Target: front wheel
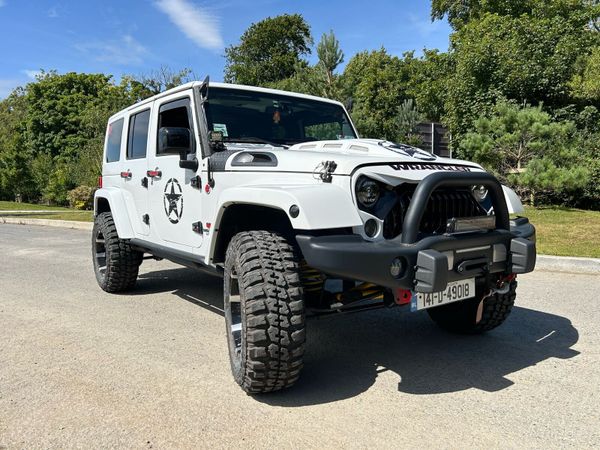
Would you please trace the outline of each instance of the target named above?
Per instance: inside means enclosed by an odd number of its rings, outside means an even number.
[[[494,329],[503,323],[509,315],[515,302],[517,282],[512,280],[506,293],[496,293],[484,299],[481,305],[481,296],[471,299],[433,308],[427,310],[432,320],[437,323],[440,327],[448,331],[463,334],[479,334]]]
[[[233,237],[227,249],[224,274],[224,305],[231,369],[235,380],[247,393],[254,394],[274,391],[290,386],[298,379],[303,363],[305,336],[305,315],[303,295],[299,274],[299,263],[293,248],[283,236],[266,231],[240,232]]]

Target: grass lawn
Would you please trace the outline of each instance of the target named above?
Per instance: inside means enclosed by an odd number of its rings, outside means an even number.
[[[90,222],[93,221],[93,211],[81,211],[63,207],[39,205],[39,204],[20,203],[5,201],[0,201],[0,214],[5,217],[22,217],[44,219],[69,220]],[[29,213],[25,214],[13,213],[5,214],[1,212],[6,210],[17,211],[52,211],[50,212],[40,212],[39,214]]]
[[[20,203],[7,201],[0,201],[0,211],[5,210],[21,210],[25,211],[40,210],[46,210],[67,211],[71,211],[70,208],[54,206],[49,206],[37,204],[24,203]]]
[[[600,211],[590,211],[560,207],[542,207],[538,208],[526,207],[525,215],[536,228],[537,246],[538,253],[552,255],[590,257],[600,258]]]

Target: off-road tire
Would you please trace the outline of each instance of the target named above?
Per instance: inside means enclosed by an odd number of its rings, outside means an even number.
[[[293,247],[283,236],[267,231],[251,231],[235,234],[227,249],[224,273],[224,305],[227,336],[232,373],[236,382],[249,394],[256,394],[270,392],[291,386],[298,378],[303,365],[305,337],[305,311],[303,293],[299,273],[299,261]]]
[[[508,292],[501,294],[497,293],[484,299],[481,320],[476,324],[477,312],[481,298],[481,296],[471,299],[442,306],[433,308],[427,310],[431,319],[444,329],[451,332],[463,334],[480,334],[496,328],[504,322],[509,315],[515,302],[517,282],[511,280]]]
[[[96,215],[92,235],[92,254],[96,278],[99,285],[104,291],[112,293],[127,291],[134,287],[144,253],[134,250],[128,242],[119,238],[112,215],[109,211]],[[104,259],[98,256],[104,253]]]

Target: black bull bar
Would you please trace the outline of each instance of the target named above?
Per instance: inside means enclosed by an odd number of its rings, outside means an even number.
[[[346,279],[370,282],[384,287],[409,289],[418,292],[435,292],[445,289],[448,282],[494,273],[525,273],[534,270],[536,256],[535,241],[535,228],[524,218],[510,220],[502,188],[497,179],[488,173],[457,173],[439,172],[428,176],[418,183],[405,216],[401,234],[395,238],[376,242],[365,240],[358,234],[321,236],[296,235],[296,239],[308,265],[331,275]],[[438,187],[462,187],[481,184],[487,188],[495,213],[495,230],[450,234],[420,236],[419,227],[431,195]]]

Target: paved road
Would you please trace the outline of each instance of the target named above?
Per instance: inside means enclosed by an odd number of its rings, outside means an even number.
[[[481,337],[459,337],[440,332],[424,314],[397,309],[309,321],[308,350],[302,379],[293,390],[257,397],[246,396],[232,381],[228,365],[219,280],[164,262],[145,262],[137,290],[131,295],[108,295],[98,289],[91,269],[88,232],[0,224],[0,448],[124,448],[223,447],[396,448],[400,447],[491,448],[596,447],[600,445],[600,276],[537,272],[520,278],[518,306],[504,327]]]

